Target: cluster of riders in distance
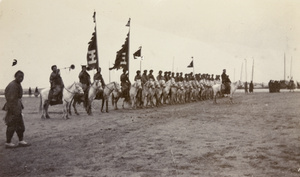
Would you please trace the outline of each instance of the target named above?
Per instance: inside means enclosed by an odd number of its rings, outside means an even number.
[[[121,87],[117,82],[105,83],[101,74],[101,68],[99,67],[96,74],[94,76],[94,82],[91,84],[91,78],[85,65],[82,65],[82,70],[79,74],[79,85],[81,86],[83,93],[79,92],[74,93],[72,100],[68,104],[66,110],[70,115],[71,111],[71,106],[72,104],[77,115],[76,104],[84,103],[83,104],[88,114],[92,114],[91,109],[91,102],[95,99],[102,99],[102,103],[101,112],[106,101],[106,112],[108,112],[108,100],[111,94],[112,105],[117,109],[117,103],[120,98],[124,98],[122,106],[124,107],[125,102],[129,104],[133,108],[148,106],[158,106],[164,104],[172,104],[185,103],[193,101],[202,100],[213,99],[216,95],[213,90],[213,86],[217,84],[220,85],[218,92],[222,97],[225,94],[230,94],[230,86],[231,82],[224,68],[222,75],[215,75],[217,76],[206,74],[197,74],[193,75],[193,73],[185,74],[182,73],[166,72],[159,71],[156,77],[153,74],[153,70],[150,70],[148,74],[146,69],[141,76],[141,71],[137,70],[134,79],[134,83],[131,83],[128,77],[128,71],[124,68],[121,77],[120,75]],[[64,89],[64,85],[59,70],[56,65],[51,66],[52,72],[50,76],[50,81],[51,87],[48,91],[48,98],[45,98],[46,102],[43,102],[43,107],[47,110],[49,105],[63,104],[63,92],[61,91],[66,90],[64,93],[72,92],[70,87]],[[47,111],[45,117],[49,117]]]

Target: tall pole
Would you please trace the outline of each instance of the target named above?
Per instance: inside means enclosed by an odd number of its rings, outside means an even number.
[[[127,53],[128,63],[127,62],[128,66],[127,64],[128,69],[127,67],[128,73],[128,78],[130,78],[130,54],[129,56],[130,48],[130,29],[131,25],[130,24],[131,19],[130,17],[126,25],[128,28],[129,26],[128,37],[128,49]]]
[[[292,79],[292,55],[291,57],[290,70],[290,79]]]
[[[254,60],[253,58],[252,70],[252,74],[251,81],[253,82],[254,69]]]
[[[245,79],[247,83],[247,59],[245,59]]]
[[[286,63],[285,52],[284,55],[284,82],[286,79]]]
[[[97,63],[97,71],[99,67],[98,49],[97,36],[97,30],[96,15],[96,11],[94,10],[93,18],[95,25],[95,35],[96,45],[96,49]]]
[[[243,64],[242,62],[241,68],[240,81],[242,81],[242,77],[243,69]]]

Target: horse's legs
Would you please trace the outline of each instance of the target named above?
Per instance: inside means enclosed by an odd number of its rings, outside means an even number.
[[[46,102],[45,100],[44,107],[45,112],[44,112],[46,116],[47,119],[51,118],[50,117],[48,113],[49,104],[48,99]]]
[[[77,104],[75,100],[74,99],[72,106],[73,104],[74,111],[76,115],[80,115],[79,114],[77,110],[76,105]],[[70,113],[71,111],[71,103],[70,105]]]
[[[105,98],[106,104],[106,112],[108,113],[109,112],[108,109],[108,98]]]
[[[101,111],[103,114],[103,110],[105,99],[103,95],[102,102]]]

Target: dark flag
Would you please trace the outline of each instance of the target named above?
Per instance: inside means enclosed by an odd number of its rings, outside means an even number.
[[[17,65],[17,61],[18,60],[14,59],[12,65],[13,66]]]
[[[193,67],[193,61],[191,61],[191,63],[186,67],[190,68]]]
[[[143,47],[140,47],[133,55],[134,59],[138,59],[136,58],[141,57],[141,48]]]
[[[97,69],[98,65],[98,58],[97,45],[96,34],[96,30],[92,35],[92,37],[90,41],[88,46],[87,59],[87,67],[89,70],[93,69]]]
[[[130,17],[126,25],[128,27],[130,27],[130,23],[131,19]]]
[[[109,70],[116,69],[118,70],[119,69],[123,68],[127,70],[128,70],[129,53],[128,52],[129,40],[128,42],[129,36],[129,32],[125,41],[125,42],[122,46],[122,47],[118,52],[117,50],[115,62],[113,67],[109,68]]]

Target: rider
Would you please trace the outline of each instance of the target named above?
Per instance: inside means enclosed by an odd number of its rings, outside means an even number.
[[[122,89],[122,93],[125,99],[126,102],[129,97],[129,91],[131,83],[128,77],[127,69],[124,68],[123,71],[122,76],[121,74],[120,78]]]
[[[141,78],[142,84],[142,86],[148,81],[147,70],[144,70],[144,72]]]
[[[148,76],[147,76],[150,81],[151,78],[154,82],[155,80],[155,78],[152,73],[153,73],[153,72],[152,68],[149,72]]]
[[[164,77],[162,75],[162,71],[160,69],[159,73],[156,78],[157,78],[158,81],[163,80],[164,80]]]
[[[97,72],[95,74],[93,80],[94,78],[94,82],[96,80],[100,80],[101,82],[102,87],[104,90],[105,84],[105,83],[101,73],[101,69],[100,66],[97,70]]]
[[[135,80],[133,81],[142,80],[142,78],[140,74],[140,70],[137,70],[136,72],[137,74],[134,79]],[[139,89],[137,93],[137,97],[142,98],[142,89]],[[140,104],[142,104],[142,102],[140,99]]]
[[[58,104],[62,104],[62,89],[64,88],[64,84],[60,75],[60,70],[56,68],[58,67],[55,65],[51,66],[52,72],[50,76],[50,82],[51,88],[49,92],[48,98],[50,101],[49,105]]]
[[[103,91],[105,87],[105,83],[101,73],[101,69],[102,68],[98,67],[97,71],[94,75],[94,81],[99,80],[100,80],[103,90],[98,91],[98,93],[96,95],[96,99],[100,99],[102,97]]]
[[[81,73],[80,71],[78,78],[79,76],[79,81],[82,85],[82,88],[84,92],[84,105],[86,105],[88,97],[88,92],[90,84],[91,86],[90,76],[88,72],[87,71],[86,65],[82,65],[82,68]]]
[[[226,75],[226,69],[223,69],[223,72],[221,76],[222,80],[222,84],[226,85],[225,86],[224,94],[225,92],[225,94],[229,94],[230,92],[230,84],[231,82],[228,75]]]

